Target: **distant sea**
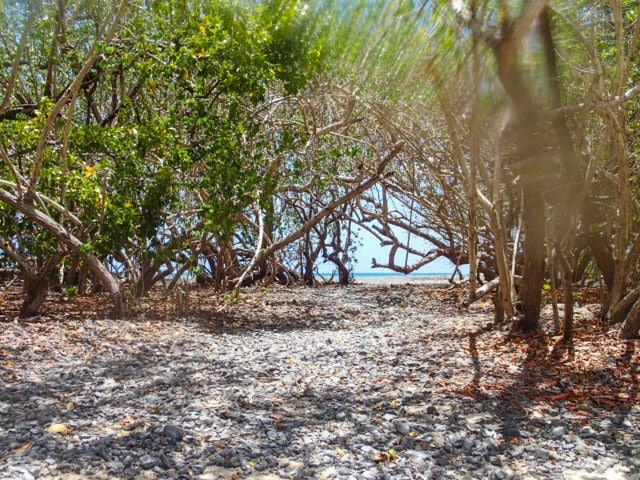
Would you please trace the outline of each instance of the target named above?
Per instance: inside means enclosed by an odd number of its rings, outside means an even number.
[[[409,274],[404,274],[397,272],[354,272],[353,275],[355,278],[362,277],[447,277],[451,276],[451,273],[418,273],[414,272]],[[322,276],[326,277],[330,277],[332,273],[321,273]]]

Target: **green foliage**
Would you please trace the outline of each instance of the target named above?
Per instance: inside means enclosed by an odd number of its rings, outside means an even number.
[[[97,37],[113,6],[111,2],[43,1],[31,27],[25,28],[30,12],[28,3],[13,3],[0,13],[0,30],[16,32],[0,41],[0,59],[4,65],[11,65],[23,30],[27,36],[14,89],[9,94],[9,108],[17,111],[0,118],[0,136],[14,171],[0,163],[0,178],[18,185],[38,171],[36,190],[59,205],[36,203],[82,242],[81,252],[107,257],[125,252],[135,264],[143,264],[145,258],[169,258],[204,230],[223,240],[231,238],[245,209],[257,200],[268,203],[278,177],[265,171],[265,161],[291,145],[287,141],[277,145],[268,141],[252,111],[278,95],[298,93],[320,68],[323,59],[316,29],[301,3],[295,0],[256,3],[231,0],[183,0],[131,2],[112,43],[97,42]],[[79,73],[93,44],[101,51],[75,97],[64,106],[48,134],[42,158],[36,154],[44,126],[58,98]],[[26,219],[2,205],[1,220],[9,239],[32,230],[31,251],[41,242],[50,250],[56,243]]]

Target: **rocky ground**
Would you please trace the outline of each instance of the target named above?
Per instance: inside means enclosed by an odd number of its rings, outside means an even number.
[[[567,347],[548,331],[526,338],[509,338],[507,327],[492,328],[491,303],[478,303],[465,310],[457,308],[464,290],[432,284],[360,284],[349,287],[247,289],[236,303],[222,303],[207,292],[192,293],[190,303],[171,297],[156,300],[130,321],[104,319],[107,306],[92,298],[50,301],[43,315],[30,320],[16,320],[12,307],[3,309],[0,322],[0,478],[9,479],[420,479],[434,478],[523,479],[640,479],[639,393],[640,359],[636,341],[620,342],[585,309],[580,309],[575,342]],[[11,290],[0,290],[0,301],[12,305]]]

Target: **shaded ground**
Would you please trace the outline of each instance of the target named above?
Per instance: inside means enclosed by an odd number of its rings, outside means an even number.
[[[622,342],[585,312],[577,321],[576,341],[568,347],[543,331],[527,339],[510,338],[505,331],[491,329],[491,303],[478,303],[466,310],[457,309],[464,290],[430,285],[366,285],[347,287],[248,289],[237,303],[223,304],[208,291],[191,291],[189,305],[171,296],[146,298],[140,314],[129,322],[103,319],[109,307],[104,297],[51,298],[38,318],[17,321],[18,282],[0,291],[3,310],[0,319],[0,477],[6,478],[317,478],[539,478],[638,478],[639,354],[636,341]],[[590,291],[583,300],[592,301],[598,292]],[[48,431],[53,423],[62,431]]]

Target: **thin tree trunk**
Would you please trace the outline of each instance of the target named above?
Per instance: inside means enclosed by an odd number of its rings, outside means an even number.
[[[274,242],[268,247],[262,251],[256,262],[259,263],[272,255],[279,250],[301,238],[309,232],[315,225],[342,205],[352,200],[365,192],[383,179],[386,168],[393,158],[397,156],[404,147],[404,143],[400,141],[390,146],[390,150],[377,166],[375,175],[360,183],[357,187],[331,202],[314,215],[299,229],[290,234],[286,237]]]
[[[550,288],[551,302],[553,314],[554,330],[554,335],[559,335],[560,331],[560,326],[557,299],[557,287],[555,265],[555,258],[551,247],[550,228],[550,222],[547,222],[546,227],[547,255],[548,271],[550,282]]]
[[[573,309],[573,272],[572,263],[561,250],[558,250],[557,255],[560,262],[563,276],[562,281],[564,298],[563,341],[568,343],[572,340],[573,334],[573,318],[574,314]]]

